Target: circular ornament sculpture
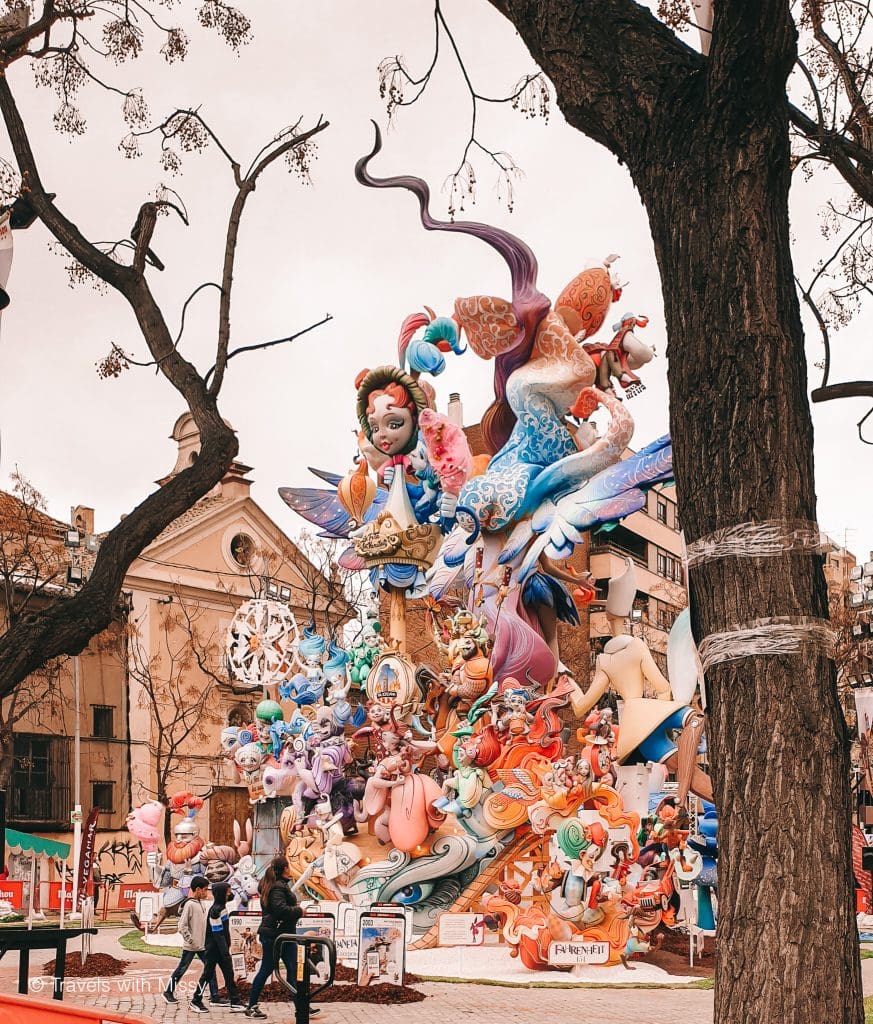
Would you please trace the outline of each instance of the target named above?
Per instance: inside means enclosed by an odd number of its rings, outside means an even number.
[[[250,689],[277,685],[293,675],[297,667],[296,651],[300,636],[296,619],[288,606],[278,601],[263,599],[253,599],[244,603],[237,611],[226,635],[226,650],[228,670],[233,682]]]
[[[393,651],[381,655],[375,663],[368,676],[365,689],[368,700],[388,706],[396,706],[400,717],[407,713],[422,696],[415,679],[415,665],[400,652]]]

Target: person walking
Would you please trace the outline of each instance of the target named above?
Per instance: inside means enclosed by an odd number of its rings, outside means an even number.
[[[297,899],[291,888],[293,877],[287,858],[280,856],[273,859],[262,880],[259,891],[263,915],[258,935],[262,949],[261,965],[253,980],[247,1007],[245,1011],[246,1018],[266,1019],[267,1015],[258,1007],[258,999],[265,985],[275,970],[275,940],[280,935],[295,932],[297,923],[302,915]],[[321,1011],[316,1007],[310,1007],[310,1016],[316,1015]]]
[[[171,977],[167,988],[162,994],[166,1002],[170,1004],[178,1003],[176,992],[177,986],[196,957],[205,962],[204,950],[205,946],[208,907],[206,902],[210,892],[208,879],[199,875],[193,878],[190,885],[189,896],[184,905],[178,923],[178,931],[183,941],[183,948],[179,964]],[[210,1002],[214,1005],[221,1005],[223,1001],[218,998],[218,985],[214,975],[209,985],[210,993]]]
[[[220,967],[224,978],[230,1003],[230,1012],[243,1012],[245,1008],[240,999],[234,976],[234,970],[229,949],[230,942],[227,905],[231,890],[228,883],[220,882],[212,886],[213,903],[207,914],[204,956],[204,968],[191,1004],[191,1009],[199,1014],[209,1012],[203,1001],[206,987],[215,981],[216,968]]]
[[[99,907],[100,893],[103,880],[101,870],[95,859],[92,871],[93,894],[95,918]]]

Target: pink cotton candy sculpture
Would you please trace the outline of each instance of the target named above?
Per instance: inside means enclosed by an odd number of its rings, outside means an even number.
[[[159,801],[153,800],[133,809],[126,818],[126,828],[141,844],[145,853],[156,852],[159,844],[160,834],[158,827],[164,810],[163,806]]]
[[[419,415],[419,430],[426,447],[430,464],[437,475],[444,492],[457,496],[471,474],[473,469],[473,458],[463,429],[447,417],[430,409],[424,408]]]

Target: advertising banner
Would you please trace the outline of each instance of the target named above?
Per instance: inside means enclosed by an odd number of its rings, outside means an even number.
[[[91,809],[82,829],[81,843],[78,870],[78,893],[80,904],[88,896],[92,894],[92,876],[97,825],[100,809],[95,807]]]

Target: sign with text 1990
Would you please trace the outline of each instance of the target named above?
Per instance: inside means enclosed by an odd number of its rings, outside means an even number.
[[[551,966],[568,966],[584,964],[605,964],[609,958],[609,947],[607,942],[566,942],[554,941],[549,944],[548,961]]]

